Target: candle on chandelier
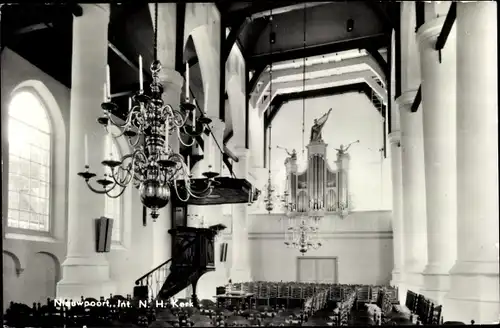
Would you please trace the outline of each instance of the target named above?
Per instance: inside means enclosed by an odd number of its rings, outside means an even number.
[[[192,112],[192,130],[193,132],[197,129],[195,129],[196,121],[196,107]]]
[[[187,170],[189,176],[190,174],[190,157],[188,154],[187,159]]]
[[[104,103],[108,102],[108,98],[107,93],[108,95],[107,91],[107,87],[106,83],[104,83],[103,88],[103,101]]]
[[[190,96],[189,97],[190,89],[190,82],[189,65],[187,61],[186,64],[186,73],[185,77],[186,81],[186,91],[185,89],[186,95],[186,102],[189,102]]]
[[[207,82],[205,86],[204,101],[204,110],[205,114],[207,113],[208,105],[208,99],[209,89],[209,85]]]
[[[106,82],[107,98],[109,99],[111,98],[111,94],[110,92],[111,88],[110,79],[110,69],[109,65],[106,65]]]
[[[142,57],[143,56],[139,55],[139,80],[140,90],[141,94],[143,90],[143,68]]]
[[[88,151],[88,137],[86,133],[84,136],[84,160],[85,166],[89,166]]]
[[[108,124],[106,139],[105,149],[108,153],[108,159],[111,160],[113,159],[112,152],[112,134]]]
[[[130,96],[128,99],[128,109],[131,110],[132,108],[132,99]]]

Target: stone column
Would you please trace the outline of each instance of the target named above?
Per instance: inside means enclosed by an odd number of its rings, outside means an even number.
[[[439,54],[435,49],[437,38],[441,32],[445,18],[444,16],[427,22],[419,28],[417,35],[417,41],[419,45],[422,83],[422,106],[424,147],[426,199],[427,211],[427,242],[428,262],[424,272],[424,284],[422,292],[425,296],[435,300],[441,304],[444,296],[449,287],[448,273],[456,258],[456,106],[456,34],[454,28],[449,36],[441,55],[442,59],[439,63]]]
[[[208,136],[203,137],[205,141],[204,156],[204,161],[206,166],[206,170],[208,170],[208,166],[211,165],[214,172],[221,173],[222,169],[222,159],[221,148],[223,151],[223,139],[225,127],[225,123],[217,117],[210,117],[211,121],[210,126],[212,133]]]
[[[152,266],[155,267],[172,257],[171,249],[172,241],[171,235],[167,232],[172,228],[171,201],[169,204],[161,210],[160,216],[156,221],[150,223],[155,225],[153,230],[153,239],[155,245],[164,245],[161,247],[153,247],[153,261]],[[160,80],[164,88],[164,92],[162,98],[165,104],[169,104],[175,109],[179,109],[181,94],[181,90],[185,79],[176,71],[169,67],[163,67],[160,73]],[[180,144],[177,133],[174,129],[169,137],[169,144],[174,152],[178,153]],[[175,196],[175,188],[170,188],[171,198]],[[159,54],[159,58],[164,57]]]
[[[393,239],[394,265],[392,276],[391,285],[397,285],[401,282],[404,259],[403,255],[404,251],[403,226],[403,197],[402,178],[401,155],[401,135],[400,131],[394,131],[389,136],[391,147],[391,162],[393,205],[392,217]]]
[[[160,73],[161,82],[164,88],[164,92],[162,98],[165,104],[169,104],[175,109],[180,109],[180,104],[182,88],[184,83],[184,77],[178,72],[171,68],[164,67]],[[180,143],[178,139],[177,133],[174,131],[170,134],[169,143],[173,151],[178,153],[180,149]],[[184,136],[184,142],[188,142],[187,138]]]
[[[83,147],[85,133],[88,137],[90,169],[102,177],[103,171],[101,164],[105,137],[105,132],[96,122],[96,118],[102,114],[101,104],[103,97],[103,86],[105,82],[105,69],[107,65],[109,8],[109,4],[83,4],[83,16],[74,18],[73,27],[73,44],[71,106],[70,125],[69,176],[67,253],[66,258],[62,265],[62,274],[63,278],[57,285],[57,297],[78,300],[81,296],[98,298],[102,296],[107,296],[115,291],[115,286],[110,280],[109,264],[104,254],[98,254],[95,250],[95,225],[94,220],[102,215],[104,208],[104,196],[96,194],[89,190],[83,180],[76,174],[84,169],[84,156]]]
[[[232,204],[232,240],[230,245],[232,258],[231,264],[230,277],[233,282],[243,282],[252,280],[249,252],[249,242],[247,225],[248,215],[248,204]],[[248,179],[249,157],[250,153],[249,149],[244,148],[236,148],[234,154],[238,157],[239,161],[234,164],[234,172],[237,178],[241,178]]]
[[[424,157],[422,132],[422,108],[413,114],[411,111],[411,106],[415,98],[416,91],[403,93],[396,101],[400,110],[401,131],[402,173],[403,199],[403,220],[404,256],[405,260],[404,267],[404,281],[406,286],[411,290],[418,293],[422,285],[422,272],[427,262],[427,247],[425,181]]]
[[[162,65],[162,69],[159,74],[160,81],[163,86],[164,90],[162,97],[165,104],[169,104],[175,109],[179,109],[182,87],[184,83],[184,78],[175,69],[176,35],[176,3],[160,3],[158,6],[158,28],[157,51],[158,59]],[[153,250],[153,268],[160,264],[171,258],[171,249],[172,241],[171,236],[167,231],[172,228],[171,202],[166,207],[161,210],[160,216],[154,224],[153,235],[152,237],[156,246]],[[174,152],[179,152],[180,143],[175,129],[170,135],[169,140],[169,144]],[[155,4],[150,3],[149,6],[153,27],[155,23]],[[150,69],[151,63],[145,63],[145,68]],[[174,188],[170,188],[172,196],[175,192]]]
[[[467,322],[473,319],[478,323],[491,323],[499,320],[499,270],[498,249],[495,245],[499,242],[498,163],[498,100],[497,47],[497,2],[458,2],[457,7],[457,185],[457,260],[450,273],[450,290],[446,297],[443,308],[445,320],[456,320]]]

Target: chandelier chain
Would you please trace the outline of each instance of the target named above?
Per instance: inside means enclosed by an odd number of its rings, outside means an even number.
[[[274,38],[273,34],[274,30],[273,27],[274,27],[273,23],[272,8],[270,11],[270,37],[269,41],[270,45],[270,59],[269,78],[270,84],[269,88],[269,92],[270,106],[272,103],[272,95],[273,75],[273,63],[272,59],[273,47],[273,38]],[[269,183],[271,180],[271,154],[272,128],[272,124],[270,124],[269,127],[269,143],[268,150],[269,154],[268,159],[268,163]],[[269,109],[269,111],[273,109],[271,105]]]
[[[155,2],[154,24],[154,36],[153,43],[154,59],[155,61],[158,60],[157,46],[158,38],[158,2]]]
[[[303,93],[305,93],[306,67],[306,58],[305,54],[306,46],[306,3],[304,3],[303,18],[303,50],[304,55],[303,60]],[[303,110],[302,111],[302,155],[304,155],[305,151],[305,95],[302,99]]]

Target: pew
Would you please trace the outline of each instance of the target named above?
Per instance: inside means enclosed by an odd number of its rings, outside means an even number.
[[[97,300],[83,297],[79,300],[65,300],[62,305],[49,299],[45,305],[36,303],[31,306],[12,302],[5,314],[5,327],[165,327],[169,326],[182,327],[257,326],[316,326],[381,325],[398,325],[402,324],[425,325],[442,325],[442,306],[410,290],[404,308],[412,309],[409,317],[398,312],[396,308],[402,308],[397,301],[397,289],[384,286],[370,286],[369,300],[364,307],[368,310],[362,313],[356,310],[361,285],[321,284],[310,284],[291,282],[261,282],[244,283],[232,286],[237,291],[250,290],[252,284],[270,291],[263,299],[265,304],[250,303],[226,307],[222,304],[218,305],[210,300],[201,300],[198,307],[175,308],[168,301],[165,307],[157,307],[155,300],[148,300],[146,306],[139,306],[139,300],[129,296],[111,295],[107,298],[102,297]],[[300,306],[293,308],[287,307],[287,302],[280,303],[272,301],[289,300],[284,295],[293,296],[292,290],[299,291],[302,298]],[[107,306],[97,307],[84,306],[84,302],[104,302]],[[455,322],[445,322],[444,325],[463,324]],[[130,307],[120,306],[125,302],[130,302]],[[272,290],[276,286],[276,293]]]

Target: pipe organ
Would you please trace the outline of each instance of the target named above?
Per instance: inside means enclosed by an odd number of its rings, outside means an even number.
[[[342,216],[343,212],[347,212],[349,208],[348,180],[349,156],[347,153],[337,154],[336,168],[332,169],[329,164],[327,158],[327,144],[320,142],[311,142],[307,147],[308,156],[306,169],[302,172],[298,172],[297,158],[295,154],[287,158],[285,162],[287,179],[286,186],[287,191],[286,196],[286,204],[287,212],[292,215],[305,215],[319,217],[332,213],[337,213]]]

